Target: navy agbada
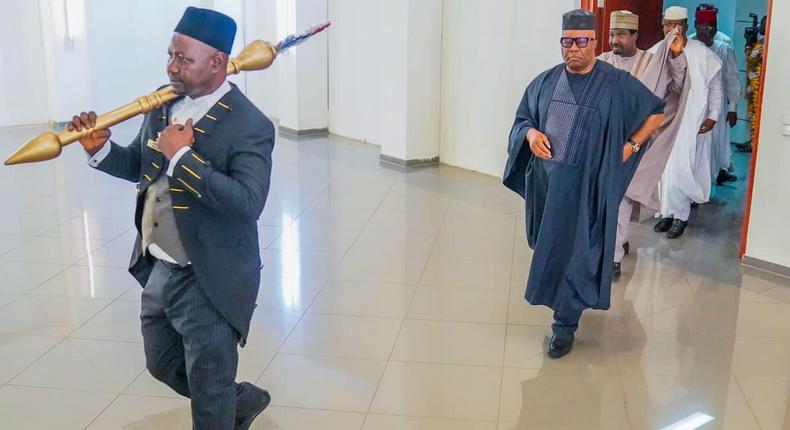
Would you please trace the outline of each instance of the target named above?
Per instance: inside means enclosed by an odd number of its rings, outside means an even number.
[[[641,153],[636,153],[626,162],[622,162],[624,145],[650,115],[662,112],[664,103],[631,75],[597,60],[592,72],[582,75],[569,73],[563,63],[541,74],[529,84],[520,103],[510,135],[508,149],[509,155],[503,181],[506,186],[524,198],[526,207],[526,234],[529,245],[534,251],[525,297],[532,305],[546,305],[561,314],[580,316],[582,309],[609,309],[618,207],[639,161]],[[544,133],[551,144],[552,158],[544,160],[533,155],[525,138],[532,127]]]

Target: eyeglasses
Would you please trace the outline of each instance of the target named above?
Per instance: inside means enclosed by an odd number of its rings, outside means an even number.
[[[576,46],[580,48],[586,48],[590,41],[596,40],[595,38],[583,37],[575,37],[577,38],[569,37],[561,37],[560,42],[562,47],[567,49],[572,47],[575,42]]]
[[[698,30],[703,31],[711,32],[714,28],[714,26],[705,24],[701,25],[699,25],[697,26]]]

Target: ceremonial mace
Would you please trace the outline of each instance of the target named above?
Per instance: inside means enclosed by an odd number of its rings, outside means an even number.
[[[62,152],[62,147],[88,136],[94,131],[108,128],[138,115],[149,112],[178,97],[170,85],[158,91],[138,98],[133,102],[96,118],[96,127],[79,131],[66,129],[59,132],[45,132],[31,139],[5,161],[5,165],[39,162],[56,158]],[[330,26],[331,22],[327,22],[297,35],[290,35],[275,45],[261,40],[256,40],[246,46],[238,56],[229,60],[227,72],[230,76],[244,71],[253,71],[266,69],[272,64],[278,54],[301,43]]]

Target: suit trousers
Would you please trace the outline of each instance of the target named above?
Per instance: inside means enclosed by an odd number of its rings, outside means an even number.
[[[141,324],[147,368],[153,377],[163,382],[178,393],[190,399],[194,429],[218,430],[233,429],[235,425],[237,392],[239,388],[235,381],[238,363],[238,343],[241,336],[220,314],[200,288],[191,266],[181,267],[157,260],[142,293]]]

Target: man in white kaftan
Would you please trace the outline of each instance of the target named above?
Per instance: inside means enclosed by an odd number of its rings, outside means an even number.
[[[673,148],[659,183],[660,219],[653,229],[657,232],[666,233],[668,238],[675,239],[683,234],[688,223],[692,202],[704,203],[709,200],[712,182],[710,172],[712,145],[712,131],[719,118],[722,105],[721,62],[716,54],[700,41],[687,39],[684,51],[688,65],[686,81],[689,86],[688,101],[683,112]],[[688,28],[688,12],[684,7],[669,7],[665,13],[663,26],[665,34],[679,26],[684,33]]]
[[[711,177],[719,185],[737,180],[735,176],[729,173],[731,162],[730,129],[737,124],[737,104],[742,96],[741,78],[736,61],[734,49],[731,45],[714,39],[717,32],[717,19],[718,9],[711,7],[697,12],[695,24],[699,40],[716,53],[722,62],[721,76],[723,94],[721,111],[717,123],[712,132]]]

